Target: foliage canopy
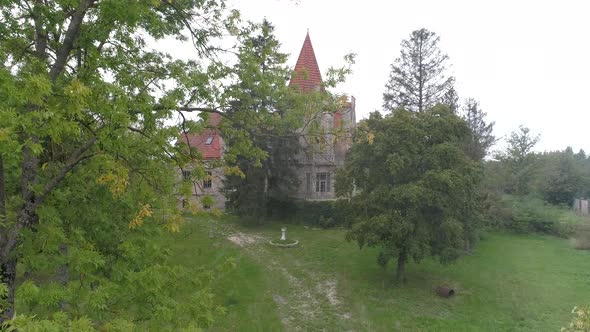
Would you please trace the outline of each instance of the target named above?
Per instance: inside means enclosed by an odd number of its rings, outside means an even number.
[[[384,118],[374,112],[368,120],[360,124],[354,144],[349,153],[345,168],[338,174],[337,189],[339,194],[350,199],[351,212],[355,217],[356,221],[348,235],[349,239],[358,241],[359,246],[374,246],[382,249],[377,261],[384,267],[391,258],[397,259],[399,280],[403,280],[405,263],[412,259],[418,262],[426,256],[436,256],[444,263],[454,260],[462,253],[467,238],[473,237],[476,209],[474,194],[480,175],[480,164],[467,157],[463,149],[463,143],[469,135],[469,130],[465,122],[443,105],[430,110],[417,113],[401,109]]]

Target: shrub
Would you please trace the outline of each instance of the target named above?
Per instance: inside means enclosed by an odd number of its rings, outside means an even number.
[[[565,206],[557,206],[549,204],[538,198],[529,196],[516,198],[509,196],[502,197],[503,213],[502,217],[505,218],[501,223],[507,228],[520,233],[536,232],[563,237],[568,237],[576,232],[576,226],[584,223],[583,219]]]
[[[482,218],[484,222],[484,226],[487,228],[507,228],[509,224],[512,220],[513,214],[512,206],[508,204],[503,200],[501,196],[495,193],[488,193],[482,203]]]
[[[315,201],[297,200],[299,201],[284,202],[280,205],[276,204],[277,210],[272,216],[281,219],[290,219],[296,222],[300,222],[306,224],[323,228],[328,228],[348,225],[348,221],[346,211],[346,201],[342,200],[326,201]]]
[[[336,226],[336,224],[333,217],[328,217],[320,216],[318,223],[320,227],[325,229],[330,228]]]

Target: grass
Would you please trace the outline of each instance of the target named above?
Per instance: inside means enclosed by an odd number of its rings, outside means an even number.
[[[418,264],[411,263],[407,268],[408,282],[402,286],[395,282],[393,266],[383,271],[376,263],[376,249],[359,250],[357,246],[344,240],[345,231],[337,229],[323,230],[309,228],[299,225],[288,225],[288,239],[300,240],[299,246],[292,248],[274,248],[264,239],[272,239],[280,235],[280,225],[253,227],[248,228],[231,223],[221,224],[210,221],[194,221],[185,231],[188,235],[177,237],[171,243],[179,262],[188,266],[202,267],[232,256],[238,261],[237,268],[221,280],[217,290],[218,300],[228,308],[228,314],[217,318],[212,330],[221,331],[339,330],[402,331],[556,331],[570,321],[573,305],[588,304],[590,297],[590,252],[573,250],[567,240],[547,236],[492,233],[479,243],[473,255],[464,257],[452,265],[444,266],[430,259]],[[239,233],[256,238],[256,242],[239,246],[225,239],[228,233]],[[439,298],[433,290],[441,284],[451,285],[456,291],[456,296],[450,299]],[[224,230],[212,239],[209,235],[211,227]]]
[[[162,239],[174,253],[174,262],[196,270],[204,268],[206,269],[220,264],[230,258],[235,260],[237,267],[226,274],[217,276],[215,286],[216,300],[227,309],[227,314],[221,317],[216,317],[214,330],[232,331],[241,330],[244,324],[248,325],[245,329],[255,331],[278,331],[282,329],[278,314],[270,292],[265,291],[265,286],[264,268],[253,259],[244,253],[236,246],[219,233],[219,227],[214,220],[204,219],[199,222],[195,221],[186,226],[180,234],[176,235],[168,234]]]

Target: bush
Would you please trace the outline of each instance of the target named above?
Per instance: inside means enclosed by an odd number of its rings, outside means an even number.
[[[295,223],[300,223],[323,228],[328,228],[340,226],[347,226],[349,223],[346,212],[348,202],[344,200],[318,201],[296,200],[290,200],[286,201],[282,200],[270,199],[268,206],[268,217],[266,221],[270,222],[274,220],[288,220]],[[251,217],[242,215],[240,219],[249,224],[264,222],[259,217],[251,216]]]
[[[557,206],[549,204],[538,198],[529,196],[516,198],[509,196],[502,197],[502,204],[503,208],[496,209],[502,212],[502,223],[507,228],[520,233],[526,233],[535,232],[563,237],[571,236],[575,232],[576,225],[584,223],[583,219],[565,206]]]
[[[273,211],[273,217],[281,219],[289,219],[295,222],[300,222],[309,225],[324,228],[328,228],[348,225],[347,216],[345,211],[347,202],[342,200],[326,201],[318,201],[296,200],[298,201],[282,202],[281,204],[275,203]]]
[[[335,201],[302,201],[297,202],[297,211],[296,218],[304,223],[323,228],[328,228],[336,226],[339,222],[337,214],[337,209],[335,206]]]

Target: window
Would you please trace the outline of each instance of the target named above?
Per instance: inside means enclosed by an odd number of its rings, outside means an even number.
[[[311,186],[311,173],[306,173],[306,190],[309,194],[312,191]]]
[[[205,144],[207,145],[211,145],[212,142],[214,137],[212,136],[208,136],[208,138],[206,140]]]
[[[183,169],[182,174],[184,180],[189,180],[190,178],[191,172],[188,170],[184,170]]]
[[[321,173],[316,173],[316,192],[330,192],[331,188],[330,173],[328,172],[319,172]]]
[[[208,171],[207,170],[207,174],[203,181],[203,188],[211,188],[212,186],[212,172]]]

